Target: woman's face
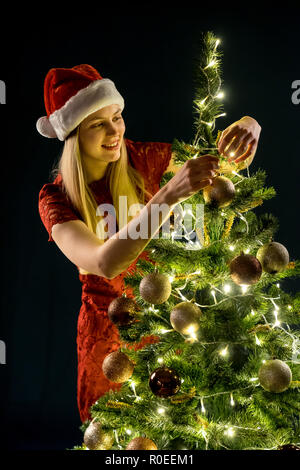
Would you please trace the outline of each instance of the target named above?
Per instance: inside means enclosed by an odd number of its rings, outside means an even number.
[[[109,162],[118,160],[120,156],[120,151],[125,129],[125,125],[121,113],[121,109],[119,105],[114,104],[114,105],[107,106],[93,113],[83,120],[79,127],[79,132],[80,146],[84,157],[87,157],[101,161]]]

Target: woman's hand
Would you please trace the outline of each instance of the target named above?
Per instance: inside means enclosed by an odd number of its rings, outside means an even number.
[[[216,170],[219,168],[219,159],[217,156],[207,155],[203,155],[199,157],[187,160],[171,180],[163,187],[166,191],[166,202],[170,205],[179,203],[187,199],[203,188],[212,184],[213,178],[217,176]]]
[[[261,130],[260,126],[255,119],[248,116],[246,116],[235,122],[225,129],[222,133],[218,143],[218,150],[220,154],[228,157],[228,162],[233,162],[237,164],[246,160],[251,155],[253,160],[256,150]]]

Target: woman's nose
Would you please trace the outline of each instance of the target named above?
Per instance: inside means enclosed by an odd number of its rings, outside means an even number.
[[[118,133],[117,126],[116,124],[112,122],[113,123],[109,123],[107,130],[107,132],[109,135],[113,135]]]

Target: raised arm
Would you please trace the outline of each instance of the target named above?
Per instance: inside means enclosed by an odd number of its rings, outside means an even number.
[[[61,250],[73,263],[82,268],[97,275],[112,279],[126,270],[145,248],[150,241],[156,234],[161,226],[167,220],[177,203],[181,202],[212,183],[212,178],[216,175],[216,171],[219,165],[217,157],[207,155],[187,161],[166,185],[162,187],[144,207],[139,214],[117,233],[105,241],[101,240],[87,228],[82,221],[70,221],[60,224],[55,224],[52,229],[52,235],[53,239]],[[135,238],[130,235],[142,232],[142,238]]]

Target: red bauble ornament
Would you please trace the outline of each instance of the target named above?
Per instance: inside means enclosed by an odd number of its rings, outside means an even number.
[[[160,367],[155,370],[151,375],[149,379],[149,384],[150,388],[155,395],[164,398],[172,396],[176,394],[179,390],[181,385],[181,381],[176,371],[170,368],[166,367]]]

